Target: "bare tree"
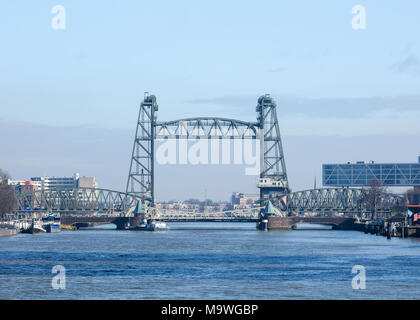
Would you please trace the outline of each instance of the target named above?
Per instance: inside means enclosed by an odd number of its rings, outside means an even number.
[[[8,180],[9,178],[10,180],[10,176],[8,172],[1,169],[0,170],[0,185],[4,185],[7,184]]]
[[[369,210],[371,214],[371,219],[374,220],[377,218],[378,209],[380,209],[381,205],[385,203],[389,199],[389,194],[387,188],[383,182],[378,180],[374,179],[362,189],[362,199],[366,206]]]
[[[403,195],[403,197],[396,199],[392,207],[392,212],[396,214],[405,213],[407,212],[407,208],[408,202],[407,197],[404,197]]]
[[[411,204],[420,204],[420,187],[415,187],[412,189],[410,189],[405,192],[405,197],[408,203]]]
[[[8,179],[10,179],[10,176],[7,172],[0,169],[0,214],[10,213],[14,210],[15,206],[15,202],[14,191],[12,186],[8,185]]]

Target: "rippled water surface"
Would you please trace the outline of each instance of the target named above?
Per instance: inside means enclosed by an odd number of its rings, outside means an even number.
[[[387,240],[386,238],[354,231],[305,230],[270,232],[256,231],[254,223],[172,223],[170,232],[156,232],[117,231],[103,227],[99,229],[36,235],[20,234],[16,236],[0,238],[0,299],[385,299],[418,299],[420,295],[420,241],[412,238]],[[360,264],[366,269],[366,290],[356,290],[352,289],[352,267]],[[64,265],[66,272],[66,290],[53,290],[51,283],[53,278],[52,269],[54,265]]]

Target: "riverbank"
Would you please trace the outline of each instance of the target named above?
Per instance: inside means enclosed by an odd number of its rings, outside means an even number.
[[[298,216],[290,216],[284,217],[274,216],[270,216],[257,222],[256,228],[260,230],[291,230],[295,229],[298,223],[303,223],[327,225],[331,226],[335,230],[347,230],[360,231],[367,233],[382,235],[388,238],[395,237],[403,237],[401,238],[411,237],[420,238],[420,225],[410,225],[408,224],[404,215],[396,215],[386,219],[378,219],[373,221],[360,219],[349,217],[320,217]]]
[[[395,237],[399,237],[404,238],[411,237],[420,238],[420,225],[405,225],[404,222],[397,223],[385,220],[381,221],[360,223],[354,223],[354,230],[372,234],[380,235],[388,238]]]
[[[14,228],[0,228],[0,237],[7,236],[12,236],[17,234],[18,232],[18,230]]]

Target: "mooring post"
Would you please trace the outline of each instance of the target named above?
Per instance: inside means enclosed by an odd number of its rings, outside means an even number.
[[[268,231],[268,219],[264,218],[262,220],[262,230],[267,231]]]

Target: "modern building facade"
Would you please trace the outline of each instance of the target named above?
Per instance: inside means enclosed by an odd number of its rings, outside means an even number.
[[[8,184],[16,186],[26,186],[31,185],[38,189],[48,190],[51,189],[71,189],[79,187],[92,188],[97,188],[98,186],[94,177],[81,177],[78,173],[74,173],[72,177],[33,177],[28,181],[19,181],[9,180]]]
[[[41,189],[47,190],[52,189],[68,189],[77,188],[78,174],[75,174],[71,177],[31,177],[31,182],[39,184]]]
[[[392,187],[403,187],[420,186],[420,156],[417,163],[388,163],[382,164],[371,161],[359,161],[355,163],[337,164],[323,164],[322,169],[323,185],[329,187],[360,187],[368,185],[373,180],[377,180],[382,181],[386,185]]]

